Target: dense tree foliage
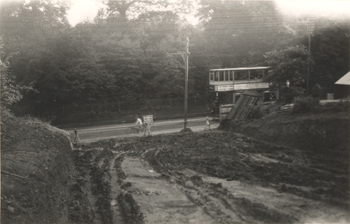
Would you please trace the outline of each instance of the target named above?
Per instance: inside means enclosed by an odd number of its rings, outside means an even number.
[[[273,67],[273,76],[268,77],[269,81],[277,85],[289,80],[292,86],[305,89],[305,65],[314,60],[310,75],[311,87],[318,83],[323,88],[331,89],[333,82],[344,74],[349,68],[349,20],[338,22],[332,19],[315,18],[315,29],[311,38],[311,56],[305,53],[309,50],[301,45],[308,46],[307,17],[287,18],[278,12],[273,2],[199,0],[198,16],[202,21],[196,25],[189,24],[183,16],[194,8],[190,1],[180,0],[174,1],[156,0],[146,1],[140,0],[106,1],[106,7],[100,10],[93,23],[82,22],[73,27],[68,23],[66,15],[69,7],[64,1],[38,0],[36,1],[13,1],[1,6],[1,28],[0,33],[3,44],[1,52],[2,69],[13,81],[13,86],[31,86],[35,91],[22,92],[24,98],[17,103],[25,113],[40,114],[45,113],[45,109],[69,105],[76,106],[97,102],[112,102],[148,98],[182,97],[184,92],[184,82],[185,64],[183,58],[186,48],[186,37],[190,38],[189,89],[190,96],[208,95],[208,68],[268,65]],[[9,81],[2,83],[2,97],[6,95],[4,90],[11,85]],[[17,92],[13,92],[15,101],[19,100]]]
[[[0,85],[1,89],[1,110],[7,110],[9,106],[21,100],[22,96],[20,92],[20,88],[19,87],[14,85],[8,71],[8,65],[7,65],[1,61],[0,62],[0,75],[1,81]]]
[[[272,84],[272,88],[276,89],[280,89],[282,94],[281,98],[288,102],[292,102],[294,97],[299,96],[304,94],[304,90],[306,89],[307,81],[309,73],[309,69],[313,63],[305,46],[296,45],[296,46],[286,48],[286,49],[278,51],[277,50],[266,53],[265,57],[268,64],[271,69],[268,75],[264,79],[268,82]]]
[[[350,46],[349,42],[350,32],[350,18],[346,18],[341,21],[336,21],[324,18],[319,18],[315,23],[316,28],[311,40],[311,53],[312,57],[315,62],[311,76],[311,87],[319,83],[327,92],[332,92],[334,87],[333,84],[350,70],[349,66],[350,58]]]
[[[309,56],[309,54],[305,46],[296,45],[296,46],[286,48],[286,49],[278,51],[277,50],[269,52],[265,54],[266,61],[272,69],[268,76],[266,76],[264,80],[280,86],[285,85],[288,80],[292,86],[299,86],[303,85],[307,77],[308,71],[308,65],[312,62]],[[294,69],[289,69],[292,67]]]
[[[258,65],[264,62],[263,55],[264,53],[273,49],[278,48],[287,44],[286,39],[290,36],[283,25],[282,17],[276,10],[273,2],[261,2],[257,1],[251,2],[202,0],[203,7],[199,13],[206,22],[204,24],[205,28],[204,32],[207,48],[205,49],[211,53],[215,61],[217,67],[235,67],[251,65],[251,66]]]

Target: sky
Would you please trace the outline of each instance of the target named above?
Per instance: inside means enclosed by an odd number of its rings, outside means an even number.
[[[67,13],[68,14],[67,16],[69,23],[73,26],[80,22],[88,20],[88,21],[92,22],[95,17],[97,14],[98,10],[106,6],[97,0],[71,0],[73,3],[70,9]],[[186,15],[184,16],[190,23],[194,24],[198,24],[198,19],[193,15]],[[172,1],[174,0],[170,0],[168,1]]]
[[[103,4],[99,2],[92,0],[73,0],[73,3],[70,9],[68,10],[67,15],[68,20],[71,25],[74,26],[78,23],[86,20],[90,21],[94,21],[93,20],[97,14],[98,10],[103,7]]]
[[[314,1],[293,1],[280,0],[276,1],[278,9],[284,14],[297,16],[302,15],[326,16],[339,17],[350,16],[350,0],[344,0],[322,1],[318,0]],[[91,0],[73,0],[73,4],[71,8],[68,12],[68,19],[71,25],[74,26],[78,23],[85,20],[92,21],[95,16],[100,8],[103,7],[103,4],[97,1]],[[188,15],[187,19],[191,24],[195,24],[199,21],[192,15]]]
[[[288,15],[309,15],[326,17],[330,16],[335,17],[339,17],[350,16],[350,1],[348,0],[336,1],[338,0],[328,1],[322,1],[316,0],[318,1],[276,1],[276,3],[281,12]]]

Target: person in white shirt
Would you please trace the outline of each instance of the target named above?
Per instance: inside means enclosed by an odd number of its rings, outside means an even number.
[[[206,119],[204,131],[211,131],[210,126],[209,117],[206,117]]]
[[[138,116],[135,116],[136,121],[135,124],[135,125],[137,129],[137,133],[140,133],[138,132],[142,131],[143,122],[142,121]]]

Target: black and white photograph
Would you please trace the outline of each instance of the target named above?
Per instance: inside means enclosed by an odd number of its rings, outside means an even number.
[[[0,0],[1,190],[1,224],[287,224],[350,224],[350,0],[315,0],[311,1],[271,0],[262,1],[216,0]]]

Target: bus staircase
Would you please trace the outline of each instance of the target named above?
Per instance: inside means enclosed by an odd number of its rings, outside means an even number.
[[[230,92],[227,94],[226,95],[223,102],[221,103],[224,104],[228,104],[233,101],[232,98],[233,96],[231,92]]]
[[[244,91],[236,103],[229,112],[224,119],[222,119],[218,128],[219,129],[225,129],[229,128],[231,123],[239,122],[245,120],[249,115],[249,114],[258,101],[259,99],[259,94],[255,91]]]
[[[232,94],[226,94],[223,98],[219,98],[222,99],[218,102],[218,106],[216,108],[216,112],[212,115],[214,120],[217,120],[216,119],[221,121],[224,116],[229,113],[229,109],[232,108],[233,104],[231,103],[232,101]]]

